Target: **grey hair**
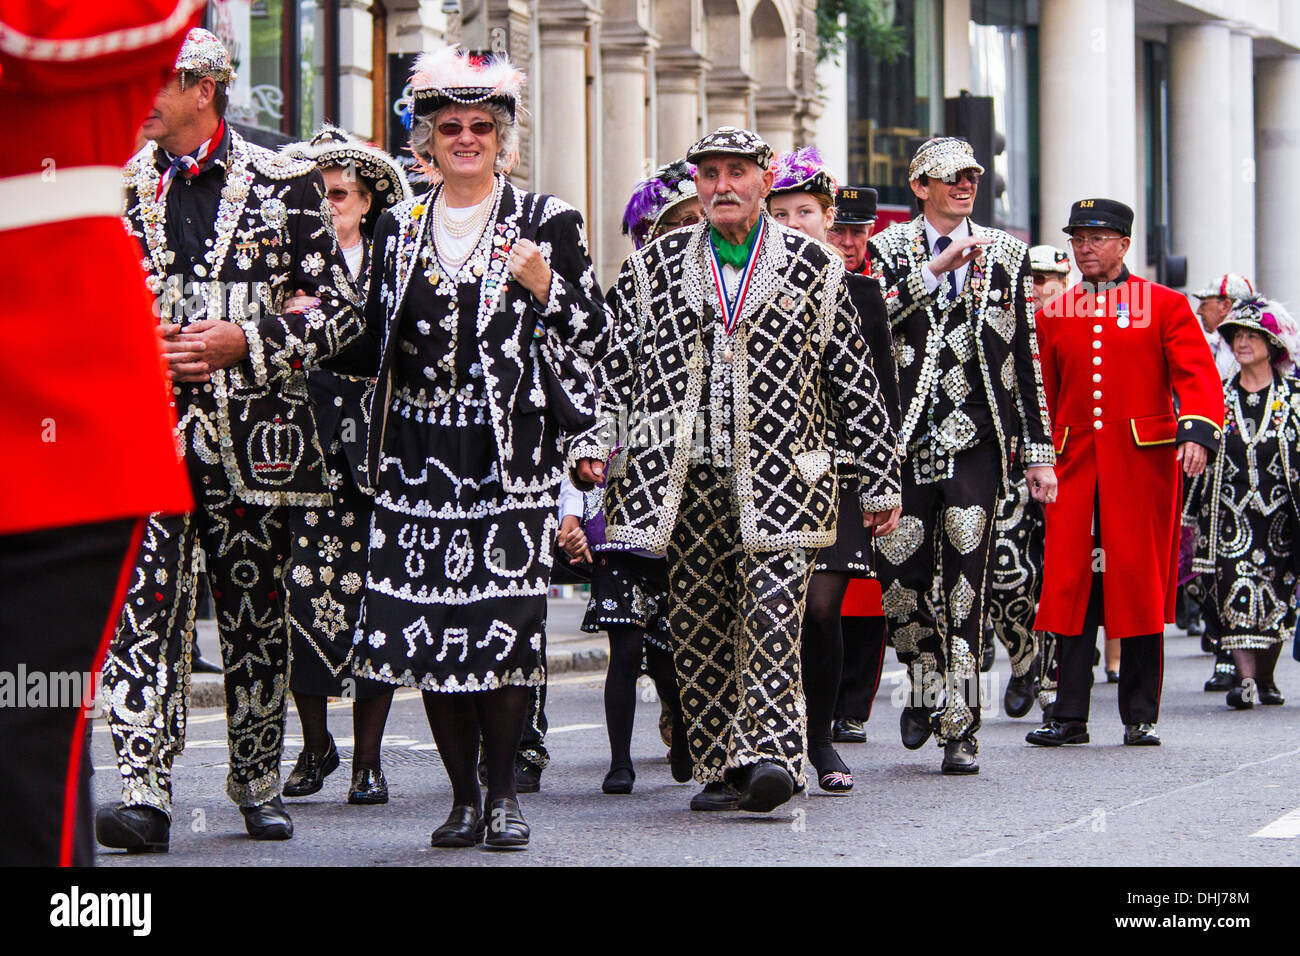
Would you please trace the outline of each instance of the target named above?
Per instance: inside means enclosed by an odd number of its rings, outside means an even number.
[[[506,109],[498,104],[486,103],[465,104],[471,108],[482,110],[493,118],[497,128],[499,151],[495,161],[495,172],[507,173],[518,157],[518,143],[519,137],[517,124]],[[459,107],[447,106],[433,113],[415,117],[410,133],[409,146],[415,156],[436,169],[437,164],[431,150],[434,133],[440,118],[447,110]]]

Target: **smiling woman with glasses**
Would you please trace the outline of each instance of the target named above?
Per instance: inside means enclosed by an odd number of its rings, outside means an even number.
[[[545,677],[545,625],[561,471],[561,430],[595,409],[586,362],[606,324],[579,212],[555,197],[531,195],[504,178],[517,153],[516,103],[526,79],[506,58],[447,48],[420,57],[411,78],[412,97],[406,112],[412,153],[425,168],[436,168],[440,181],[431,191],[380,216],[375,235],[376,265],[366,307],[366,332],[333,368],[379,375],[371,412],[367,470],[376,492],[353,670],[358,676],[423,690],[427,718],[452,790],[452,812],[430,837],[434,847],[524,847],[530,835],[517,801],[520,772],[538,775],[545,761],[536,714]],[[477,773],[480,738],[484,746],[488,792],[485,808]]]

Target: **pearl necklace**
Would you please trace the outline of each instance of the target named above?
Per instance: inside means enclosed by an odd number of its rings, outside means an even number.
[[[489,191],[488,195],[480,202],[466,218],[457,220],[450,215],[446,202],[446,192],[445,187],[440,193],[435,203],[434,214],[439,227],[453,238],[462,239],[481,233],[491,209],[491,204],[495,191]]]

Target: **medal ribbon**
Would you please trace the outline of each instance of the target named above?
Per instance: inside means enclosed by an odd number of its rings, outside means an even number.
[[[203,163],[216,151],[222,140],[225,129],[223,118],[213,136],[199,147],[192,156],[188,155],[172,157],[171,154],[163,153],[171,158],[171,162],[160,178],[156,191],[155,201],[161,201],[168,191],[177,173],[181,172],[187,179],[197,175],[201,170]]]
[[[751,280],[764,237],[766,226],[764,219],[760,218],[758,234],[749,252],[748,259],[740,275],[734,300],[728,298],[718,255],[713,243],[709,241],[711,271],[718,291],[719,300],[722,308],[724,331],[729,335],[734,333]]]

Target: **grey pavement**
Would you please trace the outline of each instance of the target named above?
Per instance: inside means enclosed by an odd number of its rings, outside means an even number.
[[[224,795],[225,762],[224,715],[216,708],[193,712],[190,743],[175,767],[176,807],[170,855],[151,857],[101,851],[99,866],[216,865],[581,865],[585,864],[952,865],[1293,866],[1300,862],[1300,666],[1284,653],[1277,680],[1290,703],[1238,713],[1200,688],[1213,662],[1194,640],[1169,629],[1159,748],[1123,748],[1114,685],[1099,683],[1094,690],[1090,745],[1052,750],[1029,747],[1022,739],[1036,722],[989,713],[980,736],[982,774],[964,779],[939,774],[940,751],[932,745],[911,753],[899,744],[894,695],[903,675],[890,652],[865,745],[841,745],[840,751],[855,772],[856,787],[849,796],[833,797],[813,789],[769,815],[691,813],[686,805],[699,786],[672,782],[656,725],[659,707],[647,683],[641,689],[633,747],[638,776],[631,796],[606,796],[598,790],[609,759],[603,719],[603,672],[554,673],[548,699],[552,764],[543,775],[542,792],[520,798],[534,835],[527,851],[433,850],[427,838],[450,809],[451,794],[414,690],[397,692],[382,756],[393,799],[384,807],[351,807],[345,803],[352,743],[346,702],[331,705],[331,727],[345,759],[318,795],[288,803],[297,833],[288,843],[256,843],[246,838],[239,813]],[[107,732],[99,724],[94,734],[94,791],[99,804],[117,800],[116,775]],[[989,686],[999,700],[1009,672],[1001,649]],[[291,709],[285,773],[302,745]],[[552,646],[561,642],[563,608],[555,614]]]

